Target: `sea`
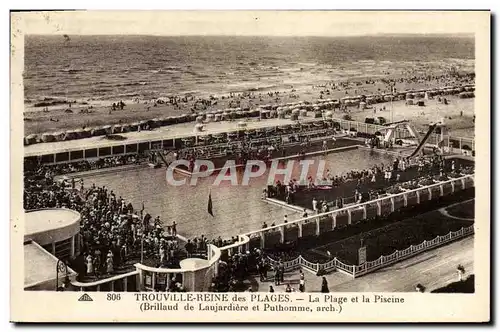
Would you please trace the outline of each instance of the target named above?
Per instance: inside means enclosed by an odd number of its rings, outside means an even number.
[[[419,70],[424,72],[432,68],[474,67],[474,37],[462,36],[407,36],[323,37],[276,37],[186,36],[172,37],[150,36],[62,36],[28,35],[25,39],[24,97],[26,105],[48,98],[61,98],[90,101],[126,100],[159,98],[175,95],[195,95],[202,96],[226,94],[230,92],[267,91],[362,77],[376,77],[391,74],[398,75]]]

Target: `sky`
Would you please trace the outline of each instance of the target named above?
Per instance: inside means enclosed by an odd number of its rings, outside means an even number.
[[[80,11],[78,12],[40,12],[12,13],[11,21],[14,29],[18,29],[25,34],[111,35],[165,35],[169,36],[188,35],[227,35],[308,36],[346,36],[388,34],[470,34],[478,30],[479,25],[489,24],[489,12],[385,12],[291,11]]]

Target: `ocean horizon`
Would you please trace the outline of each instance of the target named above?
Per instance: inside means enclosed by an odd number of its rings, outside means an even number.
[[[175,36],[121,35],[29,35],[25,37],[24,99],[26,106],[47,98],[60,98],[93,101],[103,101],[159,98],[171,95],[191,94],[196,95],[215,95],[246,91],[263,92],[292,86],[297,87],[333,81],[370,77],[381,77],[389,75],[404,75],[440,71],[453,66],[473,70],[474,66],[474,37],[466,35],[455,36],[437,35],[401,35],[388,35],[328,37],[322,36],[313,37],[249,36]]]

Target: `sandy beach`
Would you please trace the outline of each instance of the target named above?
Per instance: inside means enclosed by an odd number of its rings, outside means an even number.
[[[342,85],[330,82],[319,85],[314,84],[297,86],[284,85],[282,89],[276,90],[247,92],[222,95],[212,98],[211,105],[206,105],[201,109],[194,104],[204,96],[191,96],[176,106],[169,104],[155,104],[155,100],[124,100],[126,106],[122,109],[112,110],[111,102],[99,101],[79,101],[45,107],[26,106],[24,114],[25,135],[104,125],[110,125],[184,114],[201,111],[205,112],[229,108],[234,106],[253,109],[266,104],[277,104],[302,101],[314,103],[322,99],[338,99],[348,96],[368,95],[378,93],[390,93],[389,85],[378,79],[366,76],[362,79],[358,78],[342,81]],[[425,107],[409,106],[404,105],[404,101],[397,101],[392,104],[394,111],[394,121],[406,119],[412,121],[419,128],[423,129],[431,121],[440,121],[444,118],[455,136],[473,136],[474,125],[472,119],[474,112],[474,106],[473,99],[460,99],[451,95],[449,105],[438,104],[435,100],[430,100]],[[416,80],[399,82],[397,76],[390,76],[384,78],[396,80],[395,86],[398,92],[412,89],[435,88],[464,83],[464,80],[446,79]],[[374,117],[373,108],[378,109],[376,116],[382,116],[390,121],[391,103],[374,104],[371,109],[361,110],[356,107],[352,107],[347,110],[354,120],[364,122],[365,117]],[[345,116],[344,112],[337,111],[334,116],[339,117]],[[385,106],[385,111],[380,110]],[[462,110],[463,116],[459,117]]]

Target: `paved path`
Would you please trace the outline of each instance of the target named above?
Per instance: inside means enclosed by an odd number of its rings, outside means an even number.
[[[354,279],[346,274],[337,271],[326,275],[330,292],[415,292],[415,286],[419,283],[425,286],[427,293],[457,280],[456,268],[460,263],[466,270],[466,277],[473,272],[474,246],[474,237],[472,236],[421,254],[359,278]],[[312,273],[305,271],[306,292],[320,292],[322,278]],[[285,274],[285,285],[273,286],[277,292],[283,292],[288,282],[292,287],[298,290],[299,271],[295,271]],[[272,282],[259,282],[253,284],[253,291],[267,291]]]

